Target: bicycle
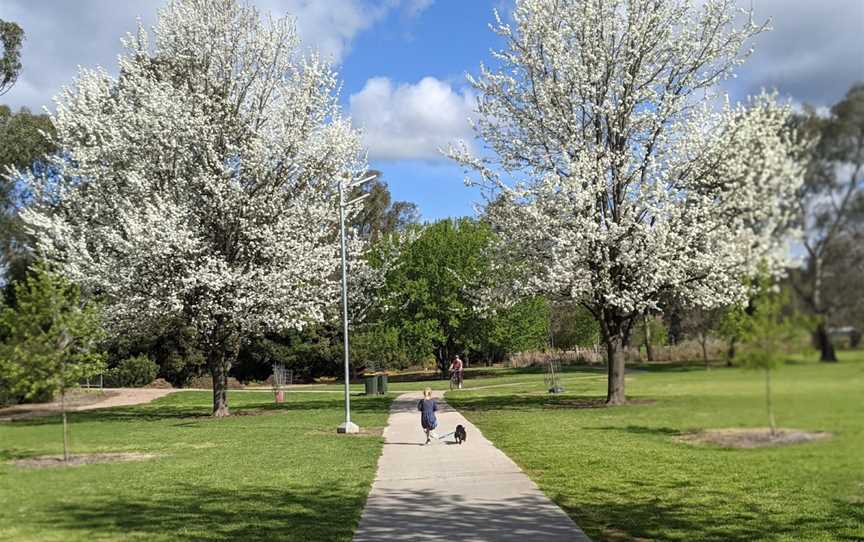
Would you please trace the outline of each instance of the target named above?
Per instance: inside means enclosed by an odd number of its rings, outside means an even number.
[[[450,380],[449,385],[450,383],[450,390],[457,389],[461,389],[462,385],[464,381],[464,378],[461,371],[451,371]]]

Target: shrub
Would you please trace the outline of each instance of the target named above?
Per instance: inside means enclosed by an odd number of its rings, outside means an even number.
[[[204,374],[206,375],[200,375],[189,379],[187,387],[197,389],[212,389],[213,385],[212,376]],[[234,377],[229,377],[227,383],[227,389],[243,389],[245,386]]]
[[[110,369],[107,376],[112,383],[121,387],[142,387],[151,384],[155,379],[159,369],[157,364],[146,355],[143,354],[122,360],[117,366]]]
[[[158,378],[154,380],[154,381],[144,387],[154,389],[173,389],[172,384],[166,380],[162,378]]]

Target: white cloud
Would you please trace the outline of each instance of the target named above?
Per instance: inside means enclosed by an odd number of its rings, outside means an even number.
[[[0,19],[16,22],[24,29],[26,37],[22,52],[23,70],[16,85],[3,98],[3,102],[14,107],[25,106],[38,110],[51,104],[51,98],[59,92],[61,86],[70,84],[77,73],[77,66],[93,67],[99,65],[114,73],[116,69],[116,56],[121,52],[120,37],[136,30],[139,16],[148,27],[155,23],[157,10],[166,4],[165,0],[139,0],[134,2],[111,0],[0,0]],[[343,60],[355,38],[395,11],[401,11],[405,16],[416,17],[432,4],[433,0],[252,0],[261,12],[281,16],[288,13],[297,18],[297,26],[303,41],[339,63]]]
[[[455,90],[447,83],[432,77],[426,77],[415,84],[394,84],[388,77],[376,77],[368,80],[361,91],[350,96],[350,110],[353,122],[363,130],[365,143],[369,151],[370,158],[384,160],[417,159],[437,160],[444,159],[439,150],[458,138],[470,140],[473,135],[467,120],[474,109],[474,99],[471,93]]]
[[[774,89],[798,101],[818,106],[830,105],[842,97],[853,83],[864,78],[864,3],[860,0],[833,0],[826,2],[807,0],[737,0],[742,8],[753,6],[757,23],[770,18],[772,30],[754,41],[755,53],[739,72],[739,77],[732,86],[741,94],[756,94],[763,88]]]
[[[265,13],[269,12],[276,16],[288,14],[297,19],[297,24],[302,40],[338,63],[344,58],[356,36],[387,17],[391,12],[400,10],[407,16],[411,18],[417,17],[434,3],[434,0],[253,0],[254,4]]]

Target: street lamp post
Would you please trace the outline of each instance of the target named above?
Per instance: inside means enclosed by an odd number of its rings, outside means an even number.
[[[341,253],[342,285],[343,327],[344,355],[344,390],[345,412],[345,422],[337,427],[337,432],[347,434],[358,433],[360,429],[358,425],[352,422],[350,416],[350,360],[348,326],[347,272],[347,256],[345,226],[345,211],[347,207],[366,198],[368,194],[363,195],[350,201],[346,202],[346,190],[363,184],[375,178],[374,174],[362,179],[353,181],[344,186],[340,181],[339,190],[339,210]]]

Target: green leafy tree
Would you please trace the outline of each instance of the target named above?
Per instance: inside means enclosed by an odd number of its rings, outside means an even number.
[[[749,319],[752,315],[754,308],[751,302],[747,306],[737,305],[731,305],[725,309],[720,319],[717,330],[718,335],[725,340],[727,344],[726,355],[726,365],[732,367],[736,354],[737,346],[748,324]]]
[[[0,45],[2,45],[2,56],[0,56],[0,95],[5,94],[15,83],[22,67],[20,60],[21,47],[24,39],[24,33],[20,26],[13,22],[0,19]]]
[[[740,358],[744,367],[763,371],[765,377],[766,409],[772,436],[776,433],[776,427],[772,399],[771,380],[772,372],[787,356],[790,345],[796,344],[796,340],[808,324],[807,319],[801,316],[791,308],[789,292],[781,289],[766,280],[762,280],[759,286],[759,291],[752,303],[752,314],[740,321],[741,337],[748,347]]]
[[[370,174],[376,177],[373,181],[361,185],[354,188],[348,199],[352,200],[364,195],[368,195],[363,201],[362,208],[351,219],[349,224],[362,238],[373,242],[388,234],[405,230],[408,226],[419,223],[419,211],[415,203],[403,201],[393,201],[387,183],[382,180],[383,174],[379,171],[371,170]]]
[[[54,152],[56,147],[52,140],[54,129],[47,114],[35,114],[25,107],[13,112],[7,105],[0,105],[0,168],[5,174],[6,168],[15,168],[19,170],[29,169],[34,161]]]
[[[145,354],[139,354],[122,360],[114,367],[107,371],[107,375],[113,385],[124,387],[140,387],[145,386],[153,382],[157,375],[159,369],[158,365]]]
[[[792,282],[798,296],[805,304],[809,313],[815,316],[812,333],[820,352],[820,361],[836,363],[837,359],[829,331],[839,317],[860,303],[860,290],[850,289],[850,278],[860,281],[861,253],[850,259],[850,238],[852,247],[859,246],[864,224],[864,89],[864,82],[851,87],[844,98],[832,107],[829,116],[819,115],[812,111],[796,119],[798,130],[804,137],[818,139],[818,144],[811,146],[806,177],[797,199],[800,209],[801,244],[805,252],[804,266],[792,274]]]
[[[18,217],[18,211],[26,198],[19,190],[20,180],[15,171],[25,171],[46,156],[55,152],[56,148],[51,138],[55,130],[46,114],[34,114],[25,108],[14,113],[8,106],[0,105],[0,263],[4,268],[6,283],[6,301],[14,304],[14,289],[10,284],[23,279],[32,261],[30,253],[26,248],[30,243]]]
[[[512,353],[538,349],[546,346],[549,338],[550,305],[546,299],[541,297],[532,297],[521,300],[510,307],[502,308],[484,318],[477,320],[476,331],[469,331],[463,339],[472,358],[479,358],[490,363],[502,362]]]
[[[61,399],[64,441],[64,459],[68,459],[68,427],[65,406],[66,391],[76,386],[79,380],[96,375],[104,370],[104,356],[97,347],[104,336],[99,308],[94,302],[82,301],[78,287],[40,264],[34,268],[25,281],[16,285],[17,307],[5,307],[0,318],[0,327],[4,341],[0,348],[0,380],[18,399],[29,400],[59,393]]]
[[[157,376],[163,378],[176,387],[184,387],[193,378],[201,375],[206,369],[204,355],[197,343],[194,330],[178,319],[166,318],[164,321],[133,334],[119,334],[111,336],[106,342],[109,366],[116,366],[126,359],[142,355],[149,357],[158,367]]]
[[[653,348],[667,344],[669,336],[667,329],[662,319],[651,315],[644,315],[640,324],[636,326],[630,339],[631,344],[646,346],[646,354],[648,361],[654,361]]]
[[[409,360],[401,341],[398,328],[394,326],[378,323],[351,335],[351,359],[355,367],[361,367],[366,370],[396,370],[406,368]]]
[[[402,323],[400,332],[413,347],[414,355],[421,358],[433,352],[440,370],[445,377],[452,357],[465,349],[467,332],[478,318],[471,295],[488,275],[491,264],[483,252],[489,245],[493,235],[487,226],[470,219],[443,220],[426,227],[418,237],[406,247],[400,257],[399,264],[390,274],[387,281],[387,295],[391,307],[397,307],[389,313],[392,320]]]
[[[409,357],[413,361],[423,360],[432,352],[443,376],[445,376],[453,355],[464,353],[480,343],[476,335],[484,316],[478,309],[477,294],[492,277],[492,264],[487,250],[490,246],[494,235],[488,225],[468,218],[441,220],[416,232],[400,251],[398,262],[388,274],[384,290],[381,294],[384,314],[390,323],[397,326]]]
[[[700,307],[694,307],[685,312],[683,319],[682,326],[684,331],[699,342],[701,348],[704,365],[706,370],[709,369],[709,358],[707,348],[707,344],[710,337],[716,333],[719,333],[719,326],[727,311],[727,307],[719,307],[707,309]]]
[[[576,347],[586,347],[595,345],[600,342],[600,329],[599,324],[589,310],[579,304],[562,302],[564,303],[554,303],[551,308],[551,330],[552,344],[556,349],[567,350]]]

